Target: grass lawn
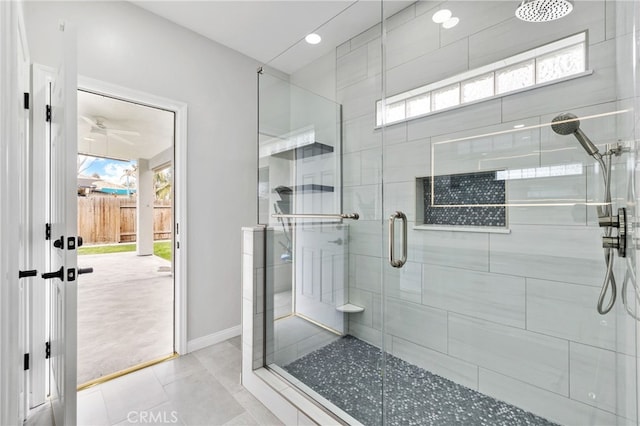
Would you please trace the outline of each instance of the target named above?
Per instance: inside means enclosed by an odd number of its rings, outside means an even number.
[[[78,248],[78,255],[93,254],[101,254],[136,251],[136,246],[135,242],[130,244],[107,245],[89,246]],[[172,249],[172,241],[161,241],[159,242],[154,242],[154,253],[155,255],[165,259],[171,261]]]

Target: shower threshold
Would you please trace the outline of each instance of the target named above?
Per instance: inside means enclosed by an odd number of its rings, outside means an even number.
[[[463,386],[386,353],[386,368],[383,399],[382,364],[382,353],[380,349],[352,336],[348,335],[283,367],[286,372],[364,425],[396,425],[400,426],[421,425],[499,425],[509,426],[522,425],[550,426],[556,424],[526,411]]]

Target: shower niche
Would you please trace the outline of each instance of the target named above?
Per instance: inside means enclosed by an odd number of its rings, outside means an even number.
[[[417,218],[421,218],[420,223],[424,225],[460,227],[483,227],[506,228],[507,224],[506,201],[506,181],[495,171],[421,177],[416,179]]]

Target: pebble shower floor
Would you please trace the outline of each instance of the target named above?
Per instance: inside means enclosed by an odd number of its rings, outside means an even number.
[[[386,355],[385,407],[385,424],[397,426],[422,425],[502,425],[506,426],[525,425],[556,425],[550,421],[431,373],[391,355]],[[381,350],[363,341],[348,335],[285,366],[284,369],[366,426],[382,424],[382,401]]]

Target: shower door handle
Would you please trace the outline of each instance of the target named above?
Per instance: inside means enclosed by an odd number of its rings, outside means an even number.
[[[397,268],[401,268],[406,263],[407,257],[407,217],[403,212],[397,211],[389,217],[389,223],[388,221],[389,231],[388,256],[390,266]],[[395,235],[395,223],[396,219],[401,219],[402,225],[401,245],[402,251],[401,259],[395,259],[394,251]]]

